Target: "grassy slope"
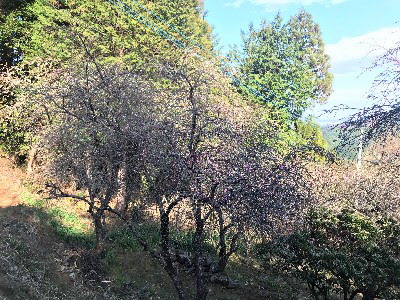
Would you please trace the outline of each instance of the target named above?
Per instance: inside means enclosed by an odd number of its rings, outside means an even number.
[[[0,209],[0,299],[43,299],[89,299],[96,295],[93,292],[76,283],[73,279],[74,270],[68,266],[65,255],[69,249],[59,242],[54,231],[49,228],[48,222],[50,218],[39,209],[25,206],[15,206]]]
[[[105,256],[101,261],[96,261],[88,254],[93,240],[93,233],[90,223],[85,214],[84,208],[74,205],[66,200],[62,202],[46,202],[26,191],[22,193],[23,205],[12,207],[0,208],[0,299],[176,299],[176,294],[169,278],[158,262],[142,251],[135,241],[121,230],[111,230],[109,237],[113,243],[107,248]],[[237,258],[227,269],[232,278],[240,280],[241,286],[236,289],[224,289],[216,285],[211,285],[209,299],[306,299],[303,287],[294,281],[262,272],[249,259]],[[157,243],[157,236],[153,226],[147,224],[144,231]],[[193,277],[186,276],[184,280],[188,286],[194,287]],[[188,293],[194,293],[189,288]]]

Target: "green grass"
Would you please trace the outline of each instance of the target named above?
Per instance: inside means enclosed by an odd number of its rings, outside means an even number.
[[[76,212],[57,206],[57,203],[49,202],[53,200],[45,200],[35,196],[29,192],[25,191],[21,195],[22,201],[29,206],[40,209],[37,212],[39,218],[47,220],[47,224],[51,226],[62,240],[68,243],[72,243],[87,248],[93,247],[94,241],[94,236],[93,232]]]
[[[141,250],[141,246],[137,241],[128,228],[124,227],[125,228],[112,228],[108,234],[108,242],[114,246],[122,250],[136,251]],[[157,248],[161,243],[159,224],[148,221],[136,226],[136,232],[139,236],[144,237],[146,241],[151,248]],[[180,231],[171,229],[170,234],[171,245],[181,250],[191,251],[193,236],[194,238],[194,231]],[[209,253],[216,253],[218,245],[218,235],[209,235],[204,242],[205,251]]]
[[[32,207],[39,208],[43,208],[45,204],[45,200],[35,197],[29,192],[27,191],[23,191],[20,196],[22,201],[26,204]]]

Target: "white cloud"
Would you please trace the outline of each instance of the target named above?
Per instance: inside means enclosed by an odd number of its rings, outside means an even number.
[[[335,88],[327,103],[328,104],[316,104],[316,106],[309,110],[308,113],[312,114],[320,124],[329,123],[343,119],[344,119],[353,114],[358,110],[370,105],[366,98],[366,93],[369,86],[349,87],[339,87],[341,86]]]
[[[236,8],[241,6],[241,4],[246,0],[235,0],[235,1],[224,4],[227,6],[236,7]]]
[[[266,8],[277,7],[292,4],[297,5],[301,5],[306,6],[314,4],[336,5],[337,4],[347,1],[348,0],[235,0],[226,4],[227,6],[240,7],[242,3],[249,2],[258,5],[268,6]]]
[[[328,101],[328,105],[318,106],[314,109],[314,114],[319,115],[322,110],[331,108],[343,105],[359,109],[369,106],[373,104],[367,97],[373,81],[379,70],[374,70],[363,73],[366,67],[370,67],[375,58],[384,53],[386,49],[395,47],[400,39],[400,27],[387,27],[358,36],[350,37],[345,37],[334,44],[330,44],[326,46],[326,52],[331,56],[331,71],[334,75],[335,80],[333,86],[334,91]],[[334,113],[321,116],[324,119],[341,119],[346,117],[355,112],[354,110],[340,110]]]
[[[326,51],[331,57],[332,72],[338,74],[353,72],[359,70],[361,73],[362,67],[369,67],[373,59],[384,52],[386,49],[394,47],[399,40],[400,36],[400,27],[388,27],[362,35],[353,37],[345,37],[336,43],[327,45],[326,47]]]

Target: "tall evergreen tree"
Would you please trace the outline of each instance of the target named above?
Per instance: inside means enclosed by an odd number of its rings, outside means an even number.
[[[233,55],[236,60],[239,71],[244,81],[251,89],[243,89],[243,93],[248,94],[254,101],[264,103],[278,109],[282,114],[284,119],[295,120],[299,119],[307,108],[314,102],[325,102],[331,93],[332,75],[329,71],[329,58],[325,53],[319,25],[314,22],[310,14],[302,10],[285,23],[279,13],[271,23],[264,20],[259,31],[251,25],[247,34],[243,33],[243,47],[241,51],[236,50]],[[249,92],[254,90],[258,93]]]
[[[13,60],[16,52],[19,58],[22,54],[26,62],[37,57],[50,58],[65,61],[72,57],[77,57],[74,51],[75,45],[70,43],[72,32],[87,38],[98,56],[111,59],[115,58],[123,59],[132,63],[139,63],[154,56],[167,57],[176,54],[176,50],[171,46],[171,42],[165,36],[167,32],[174,39],[183,40],[182,46],[187,47],[198,44],[210,50],[212,47],[211,30],[208,24],[200,17],[201,5],[197,0],[151,1],[142,0],[132,1],[82,0],[19,0],[12,4],[3,4],[0,8],[0,30],[1,34],[0,43],[0,50],[8,55],[2,55],[2,60],[8,59],[7,66]],[[3,66],[6,62],[0,61]],[[190,37],[185,39],[182,35]]]

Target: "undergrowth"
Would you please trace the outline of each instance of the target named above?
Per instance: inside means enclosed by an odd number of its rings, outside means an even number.
[[[107,277],[111,283],[113,296],[120,300],[133,295],[138,299],[175,299],[176,295],[173,286],[160,264],[147,253],[142,251],[142,247],[130,230],[126,227],[110,223],[107,235],[107,244],[102,258],[105,268]],[[63,242],[86,251],[94,247],[94,232],[84,208],[74,204],[67,199],[63,200],[46,200],[37,196],[29,190],[21,193],[21,198],[26,205],[35,208],[35,215],[53,229],[59,239]],[[282,295],[287,294],[291,295],[295,293],[285,279],[277,277],[261,276],[261,272],[257,271],[252,264],[243,261],[243,257],[240,255],[233,257],[226,270],[233,279],[238,279],[242,284],[241,288],[229,291],[218,286],[210,285],[210,298],[215,299],[256,299],[269,295],[271,299],[282,299]],[[160,233],[158,224],[149,220],[135,225],[136,234],[144,238],[151,249],[157,249],[160,244]],[[194,231],[180,231],[171,229],[170,235],[173,248],[190,252]],[[211,256],[217,255],[218,246],[218,235],[208,235],[205,239],[205,250]],[[191,276],[184,276],[184,280],[189,286],[193,285]],[[295,283],[291,283],[291,285],[302,288]],[[254,272],[258,272],[260,276],[254,276]],[[296,299],[286,295],[286,299]],[[268,291],[264,290],[263,286],[267,287]]]
[[[52,227],[59,237],[64,241],[85,248],[91,248],[94,244],[94,234],[93,230],[83,219],[71,206],[67,206],[61,207],[62,203],[53,202],[57,200],[45,200],[36,196],[29,192],[25,191],[21,194],[21,198],[24,203],[32,207],[38,208],[36,214],[42,219],[46,219],[48,224]]]

